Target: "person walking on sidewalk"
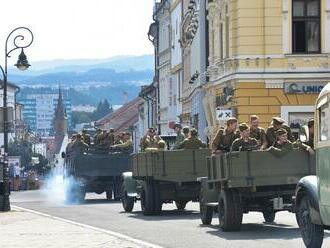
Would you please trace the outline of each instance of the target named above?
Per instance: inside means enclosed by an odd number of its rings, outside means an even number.
[[[21,169],[19,165],[19,163],[16,163],[14,166],[14,189],[15,191],[19,191],[20,189],[20,179]]]

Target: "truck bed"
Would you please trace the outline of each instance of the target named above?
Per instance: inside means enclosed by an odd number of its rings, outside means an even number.
[[[133,169],[133,177],[137,178],[153,178],[154,180],[174,182],[196,182],[197,177],[202,177],[207,175],[206,158],[208,156],[210,156],[210,150],[206,149],[201,149],[199,150],[185,150],[169,151],[149,152],[145,152],[132,155]]]
[[[295,150],[283,156],[278,156],[266,151],[240,152],[236,152],[210,157],[207,159],[208,177],[210,182],[214,181],[215,182],[219,181],[225,183],[230,188],[240,187],[286,185],[290,184],[295,185],[303,177],[307,175],[315,174],[315,157],[308,154],[307,152],[299,150]]]

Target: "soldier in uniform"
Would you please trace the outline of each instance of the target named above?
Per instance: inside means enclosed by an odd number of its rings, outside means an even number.
[[[72,150],[73,152],[81,154],[87,151],[89,147],[83,140],[81,135],[79,134],[77,134],[76,137],[76,139],[72,146]]]
[[[217,133],[212,143],[212,147],[213,153],[229,152],[231,148],[233,142],[238,138],[240,138],[240,135],[238,131],[237,133],[237,128],[238,122],[236,118],[231,118],[227,120],[227,126],[225,129],[221,128]]]
[[[115,143],[115,129],[111,128],[110,129],[108,135],[108,141],[110,146],[114,145]]]
[[[314,155],[314,150],[309,146],[302,143],[298,141],[294,142],[291,142],[288,138],[288,133],[285,128],[281,128],[276,131],[276,141],[273,146],[272,146],[267,150],[269,151],[276,155],[284,155],[291,151],[295,148],[297,149],[301,149],[307,151],[310,155]]]
[[[232,151],[248,151],[257,150],[259,145],[257,140],[255,138],[251,138],[250,135],[250,130],[249,126],[245,123],[241,123],[239,126],[240,135],[241,137],[235,140],[232,145],[231,150]]]
[[[193,127],[190,131],[190,134],[189,138],[187,138],[182,142],[179,144],[177,149],[195,149],[206,148],[207,146],[206,144],[201,141],[198,137],[198,131],[194,128]]]
[[[276,133],[277,130],[281,129],[281,128],[286,130],[287,132],[287,139],[288,137],[289,141],[294,142],[295,140],[294,136],[292,134],[290,127],[284,124],[285,122],[284,120],[278,117],[273,117],[272,125],[271,126],[267,128],[266,135],[268,147],[273,146],[276,141],[277,138]]]
[[[188,138],[189,136],[189,134],[190,130],[188,126],[183,127],[183,130],[182,131],[185,138]]]
[[[309,132],[308,139],[305,143],[305,144],[309,146],[313,149],[314,149],[314,120],[312,117],[308,122],[308,124],[307,124]]]
[[[149,129],[147,133],[141,140],[141,144],[142,151],[145,151],[146,148],[159,148],[159,141],[163,140],[156,134],[156,130],[153,128],[149,128]]]
[[[266,149],[267,147],[267,143],[266,132],[263,127],[259,127],[259,117],[256,115],[252,115],[250,118],[250,137],[256,139],[261,149]]]
[[[99,136],[102,132],[102,130],[101,129],[97,129],[96,132],[96,133],[93,138],[93,142],[95,146],[99,145]]]
[[[76,135],[72,135],[70,142],[67,144],[65,154],[66,152],[67,157],[72,151],[72,147],[76,139]]]
[[[127,132],[125,132],[123,138],[123,139],[121,144],[117,144],[110,147],[113,148],[120,148],[126,151],[132,151],[133,149],[133,142],[131,138],[131,133]]]
[[[124,137],[125,133],[123,132],[119,133],[115,138],[115,142],[114,143],[115,145],[120,144],[124,143],[123,142]]]
[[[177,148],[180,144],[180,143],[184,141],[185,137],[182,133],[182,131],[181,133],[182,128],[181,124],[177,123],[176,123],[174,127],[174,129],[177,134],[175,142],[172,149],[174,150],[179,148]]]
[[[91,144],[91,137],[90,136],[87,132],[87,130],[83,129],[82,132],[82,136],[83,140],[86,144],[90,146]]]

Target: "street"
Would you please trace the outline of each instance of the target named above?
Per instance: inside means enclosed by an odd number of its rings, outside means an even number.
[[[12,192],[11,199],[12,205],[36,211],[53,216],[83,224],[115,232],[157,245],[164,247],[184,247],[195,248],[206,247],[211,248],[215,247],[246,248],[265,247],[269,248],[282,247],[304,247],[295,219],[295,215],[285,212],[277,214],[276,219],[274,224],[268,225],[264,225],[262,215],[258,213],[252,213],[244,215],[242,228],[241,232],[233,233],[224,233],[220,231],[217,225],[218,221],[215,217],[213,220],[213,225],[209,227],[201,225],[199,217],[199,207],[197,203],[191,203],[187,205],[187,209],[181,212],[176,210],[173,204],[166,204],[162,216],[153,216],[147,217],[142,215],[140,211],[140,203],[135,204],[133,213],[124,213],[120,202],[110,201],[104,200],[106,195],[87,194],[86,200],[83,204],[77,205],[65,205],[58,199],[52,199],[52,191],[27,191],[25,192]],[[329,247],[330,243],[330,235],[326,231],[323,247]]]

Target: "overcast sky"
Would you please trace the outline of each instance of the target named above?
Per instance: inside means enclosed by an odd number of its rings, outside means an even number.
[[[154,52],[151,44],[147,38],[148,27],[152,21],[152,10],[154,0],[2,0],[0,6],[1,10],[0,21],[0,60],[3,65],[4,44],[6,37],[12,29],[18,26],[27,26],[33,31],[35,38],[33,45],[25,51],[30,62],[43,60],[64,59],[77,59],[86,58],[90,59],[105,58],[120,55],[133,55],[150,54]],[[18,54],[14,54],[12,59],[9,63],[15,63]]]

